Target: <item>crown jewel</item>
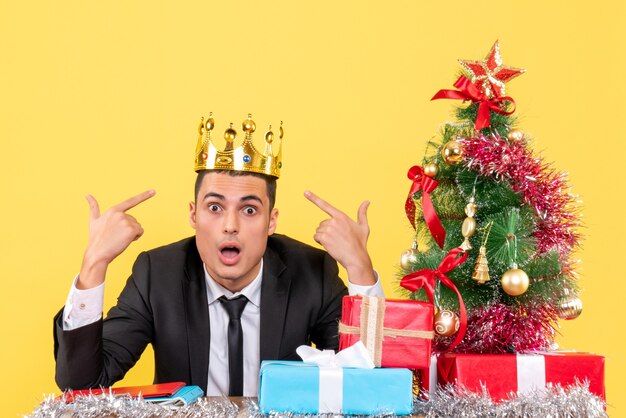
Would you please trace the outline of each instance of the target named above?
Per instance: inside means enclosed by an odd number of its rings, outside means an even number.
[[[252,135],[256,129],[256,125],[249,114],[247,119],[242,122],[242,129],[245,135],[242,144],[234,148],[234,142],[237,136],[237,132],[231,123],[229,128],[224,133],[226,144],[223,151],[218,150],[212,140],[212,133],[215,123],[211,112],[206,121],[202,118],[198,130],[199,134],[195,158],[195,171],[210,170],[226,170],[252,172],[268,175],[279,178],[282,165],[282,143],[283,133],[282,120],[279,129],[279,138],[278,151],[275,155],[272,148],[274,138],[274,134],[270,125],[264,137],[265,141],[265,148],[263,153],[259,152],[254,145]]]

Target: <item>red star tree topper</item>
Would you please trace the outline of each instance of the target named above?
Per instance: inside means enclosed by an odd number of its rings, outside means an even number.
[[[465,60],[458,60],[463,67],[469,73],[472,83],[478,87],[489,98],[497,98],[505,95],[505,83],[525,72],[526,70],[503,65],[499,47],[499,42],[496,41],[483,61]]]

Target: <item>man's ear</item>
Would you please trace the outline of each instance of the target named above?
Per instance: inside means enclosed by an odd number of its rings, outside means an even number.
[[[192,228],[196,230],[196,206],[194,202],[189,202],[189,222]]]
[[[273,234],[275,231],[277,227],[277,219],[279,214],[279,210],[277,208],[273,208],[270,217],[268,231],[268,236]]]

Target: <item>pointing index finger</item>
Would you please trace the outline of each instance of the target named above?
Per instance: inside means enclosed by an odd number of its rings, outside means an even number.
[[[336,217],[344,214],[343,212],[333,206],[321,198],[310,191],[305,191],[304,196],[319,208],[326,213],[332,217]]]
[[[100,212],[99,205],[96,199],[91,195],[86,195],[86,199],[88,202],[90,209],[90,220],[94,220],[100,217]]]
[[[134,196],[114,206],[114,208],[120,211],[124,212],[134,207],[155,195],[155,190],[151,189]]]

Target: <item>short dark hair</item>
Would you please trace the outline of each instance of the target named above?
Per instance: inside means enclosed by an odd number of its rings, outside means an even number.
[[[276,178],[259,173],[251,172],[228,170],[203,170],[198,172],[195,183],[195,192],[194,194],[196,202],[203,179],[207,173],[213,172],[214,173],[226,173],[232,177],[247,176],[257,177],[264,180],[266,184],[267,194],[269,201],[270,211],[274,208],[276,197],[276,193],[277,185]]]

